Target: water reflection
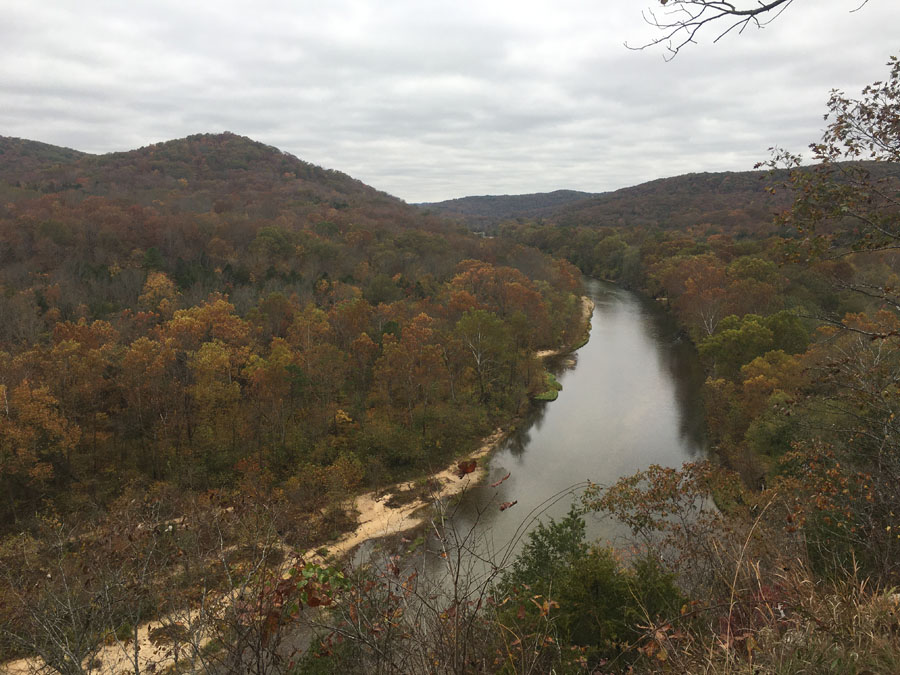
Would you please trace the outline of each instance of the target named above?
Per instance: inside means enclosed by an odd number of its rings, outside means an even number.
[[[653,464],[676,466],[705,454],[704,421],[700,395],[703,374],[692,344],[679,338],[678,325],[654,302],[602,282],[587,281],[587,291],[595,302],[591,339],[575,357],[563,357],[551,366],[563,387],[556,401],[535,406],[525,422],[493,456],[487,484],[470,490],[453,514],[453,526],[463,531],[476,525],[487,538],[489,548],[501,549],[516,532],[524,516],[552,496],[588,479],[604,485]],[[608,522],[598,520],[589,523],[590,534],[596,538],[614,538],[618,533]],[[573,497],[567,496],[546,511],[547,515],[558,518],[566,513]],[[509,473],[511,477],[495,489],[486,485]],[[516,507],[500,512],[499,503],[517,501]]]

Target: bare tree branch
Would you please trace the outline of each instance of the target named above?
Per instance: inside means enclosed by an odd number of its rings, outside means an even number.
[[[709,25],[716,24],[720,30],[713,43],[734,31],[741,33],[749,26],[762,28],[777,19],[795,0],[658,0],[663,9],[659,11],[649,9],[642,13],[644,20],[661,32],[661,36],[639,46],[624,45],[629,49],[640,50],[663,44],[668,51],[667,61],[675,57],[686,45],[696,42],[696,36]],[[851,12],[859,11],[869,0],[862,0]]]

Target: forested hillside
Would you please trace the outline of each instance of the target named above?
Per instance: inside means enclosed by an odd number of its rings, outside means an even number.
[[[578,203],[592,196],[590,193],[571,190],[558,190],[554,192],[518,195],[490,196],[471,196],[432,203],[424,203],[416,205],[428,212],[433,212],[460,219],[474,229],[482,228],[487,231],[494,232],[498,224],[504,221],[520,218],[539,219],[556,214],[562,207],[574,203]]]
[[[13,138],[0,143],[0,649],[62,672],[89,672],[96,661],[138,674],[162,664],[212,673],[433,672],[897,672],[900,666],[896,627],[900,556],[897,511],[900,468],[900,322],[898,115],[900,65],[892,59],[890,76],[851,100],[835,92],[813,167],[781,151],[766,172],[691,175],[657,181],[577,202],[480,198],[462,202],[470,214],[507,218],[494,238],[483,238],[351,179],[233,134],[195,136],[124,153],[95,156]],[[312,550],[354,525],[346,497],[405,478],[420,477],[391,499],[415,499],[431,487],[424,476],[469,452],[497,426],[511,423],[549,384],[535,351],[570,346],[582,335],[579,271],[647,293],[675,315],[706,369],[705,406],[713,457],[678,469],[655,466],[608,486],[590,485],[565,519],[537,526],[516,559],[486,560],[485,573],[472,574],[470,533],[436,529],[437,557],[449,571],[444,587],[427,588],[399,556],[354,572]],[[620,550],[585,540],[585,517],[612,517],[632,539]],[[294,649],[298,618],[323,606],[333,610],[312,615],[310,649]],[[425,539],[401,541],[410,556]],[[476,461],[463,461],[458,475],[474,470]],[[553,218],[523,214],[553,208]]]
[[[616,227],[658,227],[668,229],[706,225],[713,227],[757,227],[770,224],[774,213],[788,204],[790,197],[783,194],[772,199],[771,188],[782,183],[787,175],[763,171],[700,173],[659,179],[635,186],[593,195],[574,191],[561,191],[531,195],[470,197],[432,204],[419,205],[428,210],[455,216],[474,229],[483,228],[495,234],[498,225],[505,221],[538,220],[565,226],[582,225]]]
[[[297,474],[301,464],[330,468],[337,459],[354,467],[359,482],[430,464],[459,450],[504,415],[517,410],[535,382],[529,353],[562,343],[577,317],[577,279],[570,268],[522,247],[503,248],[460,233],[338,172],[323,170],[248,139],[229,135],[192,137],[123,153],[95,157],[6,139],[1,174],[11,192],[0,212],[0,339],[4,348],[3,389],[8,411],[4,459],[5,524],[31,500],[64,493],[67,500],[101,502],[121,489],[126,475],[183,482],[198,489],[232,481],[235,463],[250,456],[284,478]],[[472,340],[483,340],[474,351],[492,353],[490,367],[474,359]]]
[[[638,185],[593,195],[571,191],[561,191],[530,195],[469,197],[432,204],[419,204],[428,211],[451,215],[473,229],[496,234],[501,224],[510,221],[539,221],[543,224],[567,227],[606,227],[705,231],[711,234],[725,229],[738,236],[772,231],[776,214],[789,206],[793,198],[788,184],[789,172],[783,169],[737,172],[697,173],[659,179]],[[863,162],[859,165],[878,177],[892,170],[888,164]]]
[[[188,512],[241,514],[278,504],[280,533],[294,546],[312,546],[352,524],[342,502],[351,493],[438,468],[472,448],[499,424],[507,423],[545,388],[544,371],[532,354],[573,340],[582,323],[577,269],[527,248],[482,240],[338,172],[325,170],[246,138],[227,134],[194,136],[129,152],[95,156],[16,139],[0,140],[0,530],[10,536],[0,548],[0,653],[39,651],[41,639],[6,630],[15,627],[41,632],[25,616],[76,584],[86,598],[99,578],[76,571],[100,565],[80,553],[58,570],[59,584],[32,585],[55,556],[50,541],[111,538],[114,527],[137,516],[153,531],[163,517],[183,520]],[[102,621],[85,627],[86,657],[111,625],[152,616],[160,607],[138,603],[137,608],[118,605]],[[143,562],[118,550],[104,553],[121,577]],[[182,578],[184,598],[221,582]],[[165,580],[170,558],[154,561],[153,584]],[[193,562],[203,576],[209,548]],[[43,654],[48,663],[74,656]]]

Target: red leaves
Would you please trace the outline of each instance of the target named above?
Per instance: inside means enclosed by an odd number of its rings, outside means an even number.
[[[464,478],[468,474],[474,472],[477,466],[477,460],[466,460],[458,462],[456,474],[460,479]]]
[[[490,485],[491,488],[496,488],[510,477],[511,473],[507,473],[504,477],[495,482],[491,484]]]
[[[517,504],[517,500],[515,500],[511,502],[504,502],[499,505],[499,509],[501,512],[506,510]]]

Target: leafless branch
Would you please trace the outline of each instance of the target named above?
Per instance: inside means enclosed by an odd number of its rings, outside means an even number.
[[[762,28],[778,18],[795,0],[658,0],[664,9],[659,13],[649,9],[642,13],[645,21],[661,32],[661,36],[639,46],[624,45],[630,49],[642,50],[648,47],[664,44],[669,53],[665,60],[673,59],[684,46],[696,42],[696,36],[709,25],[716,24],[722,29],[712,42],[716,42],[733,31],[741,33],[750,25]],[[854,11],[861,9],[869,0],[864,0]]]

